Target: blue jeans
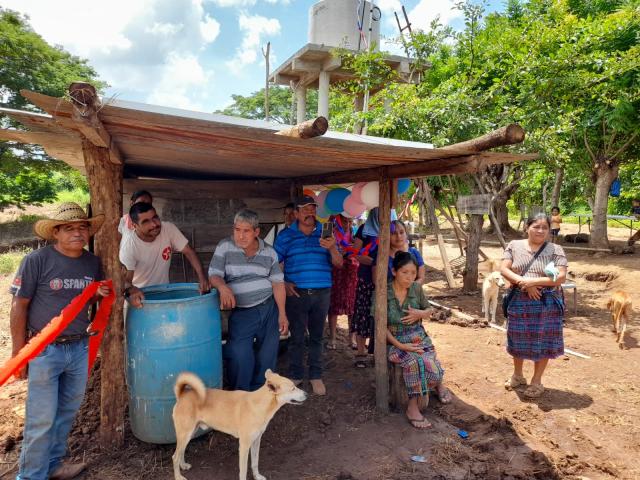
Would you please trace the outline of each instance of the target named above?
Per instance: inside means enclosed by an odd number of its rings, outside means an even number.
[[[225,357],[227,361],[227,377],[232,390],[254,391],[265,384],[265,373],[267,369],[275,370],[276,366],[279,343],[279,337],[278,308],[272,296],[270,299],[259,305],[248,308],[235,308],[229,317],[229,335],[225,350]]]
[[[88,377],[88,338],[79,341],[62,344],[51,343],[35,358],[29,362],[28,373],[28,389],[23,440],[19,463],[19,473],[15,480],[47,480],[49,476],[61,463],[67,449],[67,439],[77,412],[83,400]]]
[[[291,378],[298,380],[304,378],[305,332],[309,331],[309,352],[308,356],[309,370],[309,379],[321,379],[323,366],[322,360],[324,324],[329,311],[331,288],[317,289],[295,289],[300,296],[288,296],[286,302],[286,309],[291,335],[289,342],[289,365]]]

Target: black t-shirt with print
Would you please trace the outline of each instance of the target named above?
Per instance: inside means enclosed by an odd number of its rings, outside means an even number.
[[[40,331],[65,307],[93,281],[103,279],[99,258],[88,251],[84,251],[80,257],[69,257],[60,253],[52,246],[47,246],[29,253],[23,260],[9,290],[12,295],[31,299],[28,310],[28,328],[35,331]],[[89,325],[89,305],[87,305],[64,331],[60,335],[71,335],[84,333]]]

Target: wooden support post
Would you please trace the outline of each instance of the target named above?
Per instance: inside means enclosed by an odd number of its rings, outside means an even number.
[[[116,164],[111,161],[109,148],[95,146],[91,141],[84,139],[82,143],[86,171],[90,190],[92,211],[96,214],[104,214],[107,220],[95,237],[95,252],[101,259],[104,275],[112,280],[117,299],[113,306],[110,323],[105,333],[101,350],[101,371],[100,442],[104,448],[124,445],[124,425],[126,401],[124,350],[123,297],[119,294],[123,291],[124,279],[122,267],[119,260],[119,244],[120,236],[116,228],[122,215],[122,187],[123,169],[122,164]]]
[[[482,233],[483,215],[475,214],[471,214],[470,219],[469,242],[467,248],[467,254],[465,267],[465,271],[463,275],[463,293],[469,293],[474,292],[478,290],[478,254],[482,237]]]
[[[294,203],[295,203],[297,199],[301,197],[303,193],[303,186],[294,182],[293,181],[290,185],[290,190],[289,188],[290,194],[290,201]]]
[[[378,261],[375,270],[376,285],[375,296],[375,367],[376,389],[376,406],[379,412],[386,414],[389,410],[389,385],[387,359],[387,280],[388,262]],[[379,180],[379,220],[380,226],[379,230],[378,259],[388,258],[390,243],[391,181],[384,173]]]
[[[442,261],[445,274],[449,288],[455,288],[455,282],[446,251],[443,238],[439,226],[435,211],[434,199],[426,179],[422,179],[422,184],[427,204],[428,211],[437,241]]]

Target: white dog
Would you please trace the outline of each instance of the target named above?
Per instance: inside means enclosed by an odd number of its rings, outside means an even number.
[[[482,306],[482,311],[485,315],[485,318],[488,322],[491,314],[491,321],[495,324],[495,317],[498,303],[499,289],[505,285],[504,280],[500,272],[494,271],[487,276],[484,280],[482,290],[483,303]]]

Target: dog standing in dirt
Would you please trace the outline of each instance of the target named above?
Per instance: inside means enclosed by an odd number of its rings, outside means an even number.
[[[613,332],[617,334],[617,342],[620,349],[624,349],[624,336],[626,332],[627,323],[630,319],[632,310],[632,303],[629,294],[621,290],[613,292],[610,299],[607,303],[607,307],[610,311],[612,316]]]
[[[239,480],[246,480],[248,457],[250,450],[252,472],[255,480],[267,480],[258,470],[259,454],[261,437],[275,413],[284,405],[288,403],[298,404],[306,400],[307,394],[295,386],[291,380],[267,370],[265,374],[266,382],[261,388],[253,392],[240,391],[226,391],[218,389],[207,389],[201,379],[195,374],[184,372],[178,376],[174,389],[177,400],[173,410],[173,417],[177,440],[173,463],[175,480],[186,480],[179,470],[188,470],[191,466],[184,461],[184,452],[195,430],[201,425],[205,425],[216,430],[229,434],[239,439]]]
[[[505,285],[504,279],[500,273],[501,272],[493,271],[483,280],[482,295],[483,302],[482,307],[482,311],[485,315],[485,319],[488,321],[491,314],[491,322],[495,323],[495,317],[498,303],[499,289]]]

